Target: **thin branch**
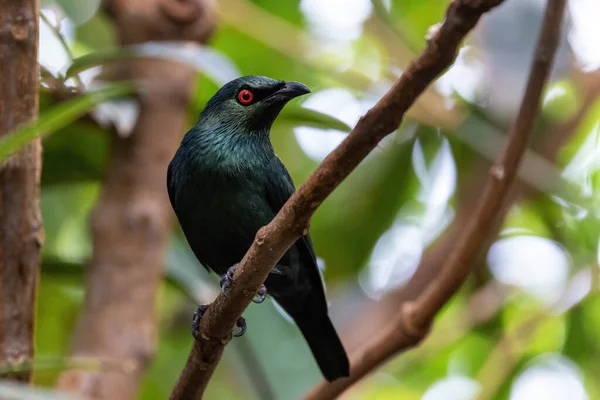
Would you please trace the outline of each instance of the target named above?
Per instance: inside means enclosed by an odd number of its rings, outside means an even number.
[[[469,172],[461,178],[455,195],[459,202],[455,218],[443,235],[425,253],[417,270],[406,284],[386,294],[380,301],[371,303],[341,327],[342,339],[348,351],[353,352],[389,323],[389,316],[397,310],[402,303],[416,299],[439,272],[445,259],[454,245],[456,239],[469,219],[485,184],[489,167],[485,159],[481,158],[469,166]],[[554,164],[562,145],[575,133],[576,129],[600,96],[600,73],[577,73],[575,84],[582,92],[582,102],[576,113],[569,120],[557,125],[550,131],[543,134],[538,142],[532,144],[536,154]],[[504,206],[510,207],[520,201],[526,200],[537,194],[534,187],[522,184],[514,184]],[[487,231],[487,242],[480,247],[478,256],[472,265],[473,269],[484,263],[487,251],[501,228],[498,222],[495,227]],[[556,176],[549,174],[540,174],[541,183],[538,187],[549,187],[550,182],[558,183]],[[524,172],[527,154],[525,154],[519,173]],[[496,148],[501,149],[506,143],[505,139],[502,146]],[[344,330],[344,326],[353,328]]]
[[[264,282],[270,270],[297,239],[307,231],[310,219],[315,210],[326,198],[378,144],[380,140],[398,128],[405,113],[427,86],[452,63],[457,54],[458,48],[465,35],[474,27],[483,13],[500,4],[503,0],[453,0],[447,11],[445,21],[429,41],[421,56],[411,63],[400,78],[384,96],[366,115],[362,117],[349,135],[322,163],[318,168],[288,201],[269,225],[260,229],[253,244],[244,257],[236,271],[227,298],[220,294],[206,312],[200,323],[199,332],[200,340],[195,341],[185,367],[171,395],[171,400],[200,398],[229,340],[236,321],[250,302],[259,286]]]
[[[566,0],[549,0],[547,6],[525,92],[516,121],[509,134],[508,144],[499,160],[490,170],[490,176],[471,219],[449,255],[440,273],[416,300],[404,304],[397,316],[396,320],[391,322],[380,336],[363,348],[358,356],[353,358],[351,373],[349,378],[329,383],[323,382],[310,392],[305,399],[333,399],[354,383],[396,354],[417,344],[426,336],[433,318],[461,286],[468,276],[473,261],[486,237],[486,233],[493,225],[495,221],[507,213],[507,208],[503,207],[510,187],[516,177],[520,161],[526,150],[529,137],[539,108],[541,94],[550,72],[555,52],[558,45]]]

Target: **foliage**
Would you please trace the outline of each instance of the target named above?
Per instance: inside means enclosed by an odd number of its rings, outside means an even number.
[[[67,101],[43,91],[39,120],[0,142],[0,160],[35,136],[44,136],[44,166],[42,178],[42,208],[46,231],[37,327],[36,384],[50,387],[68,360],[69,341],[83,300],[85,265],[92,251],[86,225],[107,168],[106,159],[111,133],[128,134],[118,118],[132,118],[114,110],[128,108],[133,100],[114,100],[132,92],[131,84],[114,84],[98,89],[82,88],[73,77],[80,77],[90,88],[89,76],[97,66],[127,57],[164,57],[198,67],[198,81],[190,109],[190,124],[219,85],[236,75],[259,74],[306,83],[314,92],[302,106],[290,105],[277,121],[272,133],[273,144],[297,184],[303,181],[328,151],[335,146],[367,107],[377,100],[422,44],[429,26],[442,20],[447,1],[431,0],[353,1],[339,8],[337,18],[317,1],[223,1],[220,26],[210,46],[180,53],[171,43],[118,49],[109,19],[96,9],[98,1],[84,0],[78,2],[58,1],[64,12],[61,31],[74,58],[58,68],[40,63],[76,89]],[[528,371],[541,368],[558,382],[555,391],[570,389],[573,397],[581,386],[589,398],[600,398],[598,327],[600,299],[596,290],[600,228],[600,102],[586,109],[554,160],[541,162],[533,149],[522,171],[523,180],[539,190],[513,207],[488,255],[484,273],[472,280],[444,311],[423,347],[396,358],[352,392],[354,398],[442,399],[450,391],[463,400],[480,390],[491,399],[521,399]],[[348,325],[371,300],[404,285],[423,252],[437,242],[467,196],[477,196],[479,188],[467,187],[484,161],[495,157],[514,114],[505,112],[519,103],[519,90],[512,91],[510,105],[503,103],[504,79],[519,80],[510,74],[524,66],[486,64],[486,56],[502,54],[497,45],[480,34],[436,86],[414,108],[410,119],[351,175],[317,212],[310,228],[318,255],[323,261],[334,320],[348,338],[361,327]],[[247,309],[248,335],[232,342],[212,381],[206,398],[261,398],[268,389],[278,398],[298,398],[320,379],[318,371],[297,329],[268,301]],[[158,353],[142,387],[140,399],[166,399],[190,347],[189,322],[196,303],[211,300],[216,280],[198,265],[181,234],[175,228],[166,262],[167,278],[159,291],[160,333]],[[548,89],[534,148],[582,109],[585,86],[579,81],[576,60],[563,55],[570,67],[556,70],[555,84]],[[467,318],[488,305],[469,302],[472,294],[501,287],[500,304],[484,319]],[[250,24],[236,24],[241,4],[251,9],[260,20]],[[42,32],[41,44],[61,51],[51,32]],[[80,119],[101,102],[123,106],[100,108]],[[265,376],[270,388],[259,387],[257,374]],[[284,23],[284,31],[268,31],[274,23]]]

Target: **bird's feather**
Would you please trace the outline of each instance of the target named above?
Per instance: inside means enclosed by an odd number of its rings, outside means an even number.
[[[274,152],[269,137],[271,124],[287,100],[299,93],[306,93],[308,89],[300,84],[292,84],[261,77],[245,77],[227,84],[209,101],[198,122],[185,136],[167,171],[167,187],[170,200],[190,247],[202,265],[222,276],[228,268],[239,262],[251,245],[258,230],[269,223],[295,191],[293,182],[286,168]],[[348,375],[348,360],[344,349],[330,320],[323,285],[310,235],[304,235],[281,258],[265,282],[267,291],[297,323],[325,377],[330,380]],[[257,102],[247,106],[236,102],[236,94],[241,90],[255,90]]]

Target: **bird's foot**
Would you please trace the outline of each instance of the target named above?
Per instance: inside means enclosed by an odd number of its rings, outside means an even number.
[[[257,291],[252,301],[257,304],[263,303],[266,298],[267,292],[267,290],[264,284],[263,283]]]
[[[194,313],[192,320],[192,335],[196,340],[200,340],[199,329],[199,325],[202,318],[204,314],[208,308],[208,305],[199,305],[197,309]],[[240,328],[239,332],[233,334],[234,337],[239,337],[245,334],[247,327],[246,323],[245,318],[241,317],[236,321],[236,326]]]
[[[221,289],[224,295],[227,296],[227,292],[232,282],[235,270],[239,264],[236,264],[227,269],[229,270],[221,277],[220,282]]]
[[[240,328],[240,331],[236,333],[233,334],[234,337],[239,337],[244,335],[247,329],[247,325],[245,319],[246,318],[241,317],[237,320],[236,325],[236,326]]]
[[[208,305],[199,305],[197,309],[194,313],[193,315],[191,327],[192,327],[192,335],[196,340],[200,340],[199,331],[199,327],[200,321],[204,314],[208,308]]]
[[[231,284],[235,270],[239,264],[235,264],[227,270],[227,272],[221,277],[220,282],[221,289],[224,295],[227,296],[227,292]],[[267,289],[263,283],[258,290],[252,301],[257,304],[264,302],[267,294]]]

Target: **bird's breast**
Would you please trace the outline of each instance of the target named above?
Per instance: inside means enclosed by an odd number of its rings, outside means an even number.
[[[178,218],[190,245],[200,261],[218,273],[223,274],[228,267],[240,261],[252,242],[258,229],[269,223],[273,217],[273,213],[266,201],[264,194],[264,184],[261,179],[260,171],[254,170],[254,175],[243,172],[233,173],[222,170],[200,169],[193,174],[187,174],[187,182],[184,190],[179,197],[179,205],[175,208]]]

